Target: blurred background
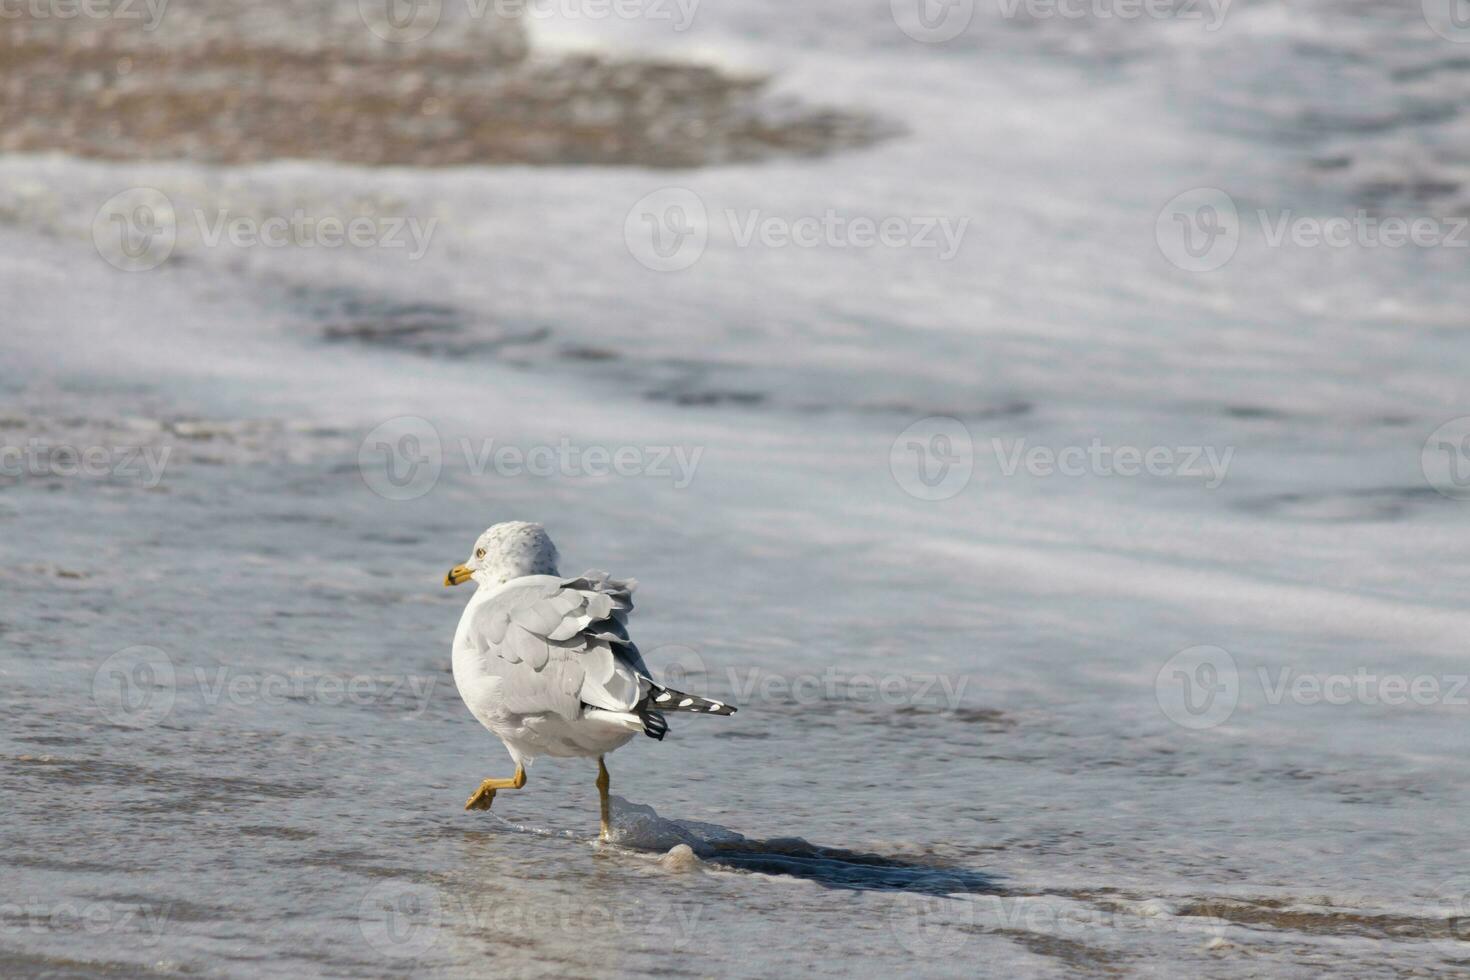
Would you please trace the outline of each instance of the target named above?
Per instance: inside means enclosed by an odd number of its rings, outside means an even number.
[[[971,975],[979,959],[1010,974],[1394,975],[1465,968],[1470,870],[1453,845],[1467,793],[1464,523],[1469,496],[1470,8],[1461,0],[812,0],[0,0],[0,753],[1,973],[18,976],[575,975],[640,972]],[[690,720],[611,758],[620,846],[597,848],[593,771],[551,761],[486,815],[461,812],[464,795],[510,761],[460,704],[447,664],[464,593],[438,586],[487,525],[512,518],[545,522],[571,575],[595,567],[641,580],[634,637],[667,682],[741,706],[734,718]],[[701,856],[693,869],[665,857],[681,841]]]

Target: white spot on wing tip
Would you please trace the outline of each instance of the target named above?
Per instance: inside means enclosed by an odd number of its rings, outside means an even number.
[[[679,702],[679,707],[687,707],[693,703],[693,699],[689,698],[684,698]]]
[[[664,692],[657,697],[656,700],[659,703],[667,702],[671,698],[671,694]]]

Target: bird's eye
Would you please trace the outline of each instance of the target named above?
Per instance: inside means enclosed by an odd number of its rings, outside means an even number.
[[[475,555],[478,558],[482,559],[486,556],[486,551],[483,547],[476,550]]]

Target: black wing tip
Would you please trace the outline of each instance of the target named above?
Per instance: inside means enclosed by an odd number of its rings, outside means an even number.
[[[673,711],[726,716],[734,714],[738,709],[728,704],[667,688],[654,687],[645,700],[652,708],[663,711]]]

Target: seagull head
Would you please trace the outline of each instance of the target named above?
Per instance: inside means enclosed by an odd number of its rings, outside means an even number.
[[[452,568],[445,577],[444,586],[455,586],[472,579],[479,585],[497,585],[528,575],[557,575],[558,552],[542,524],[514,521],[495,524],[477,538],[469,561]]]

